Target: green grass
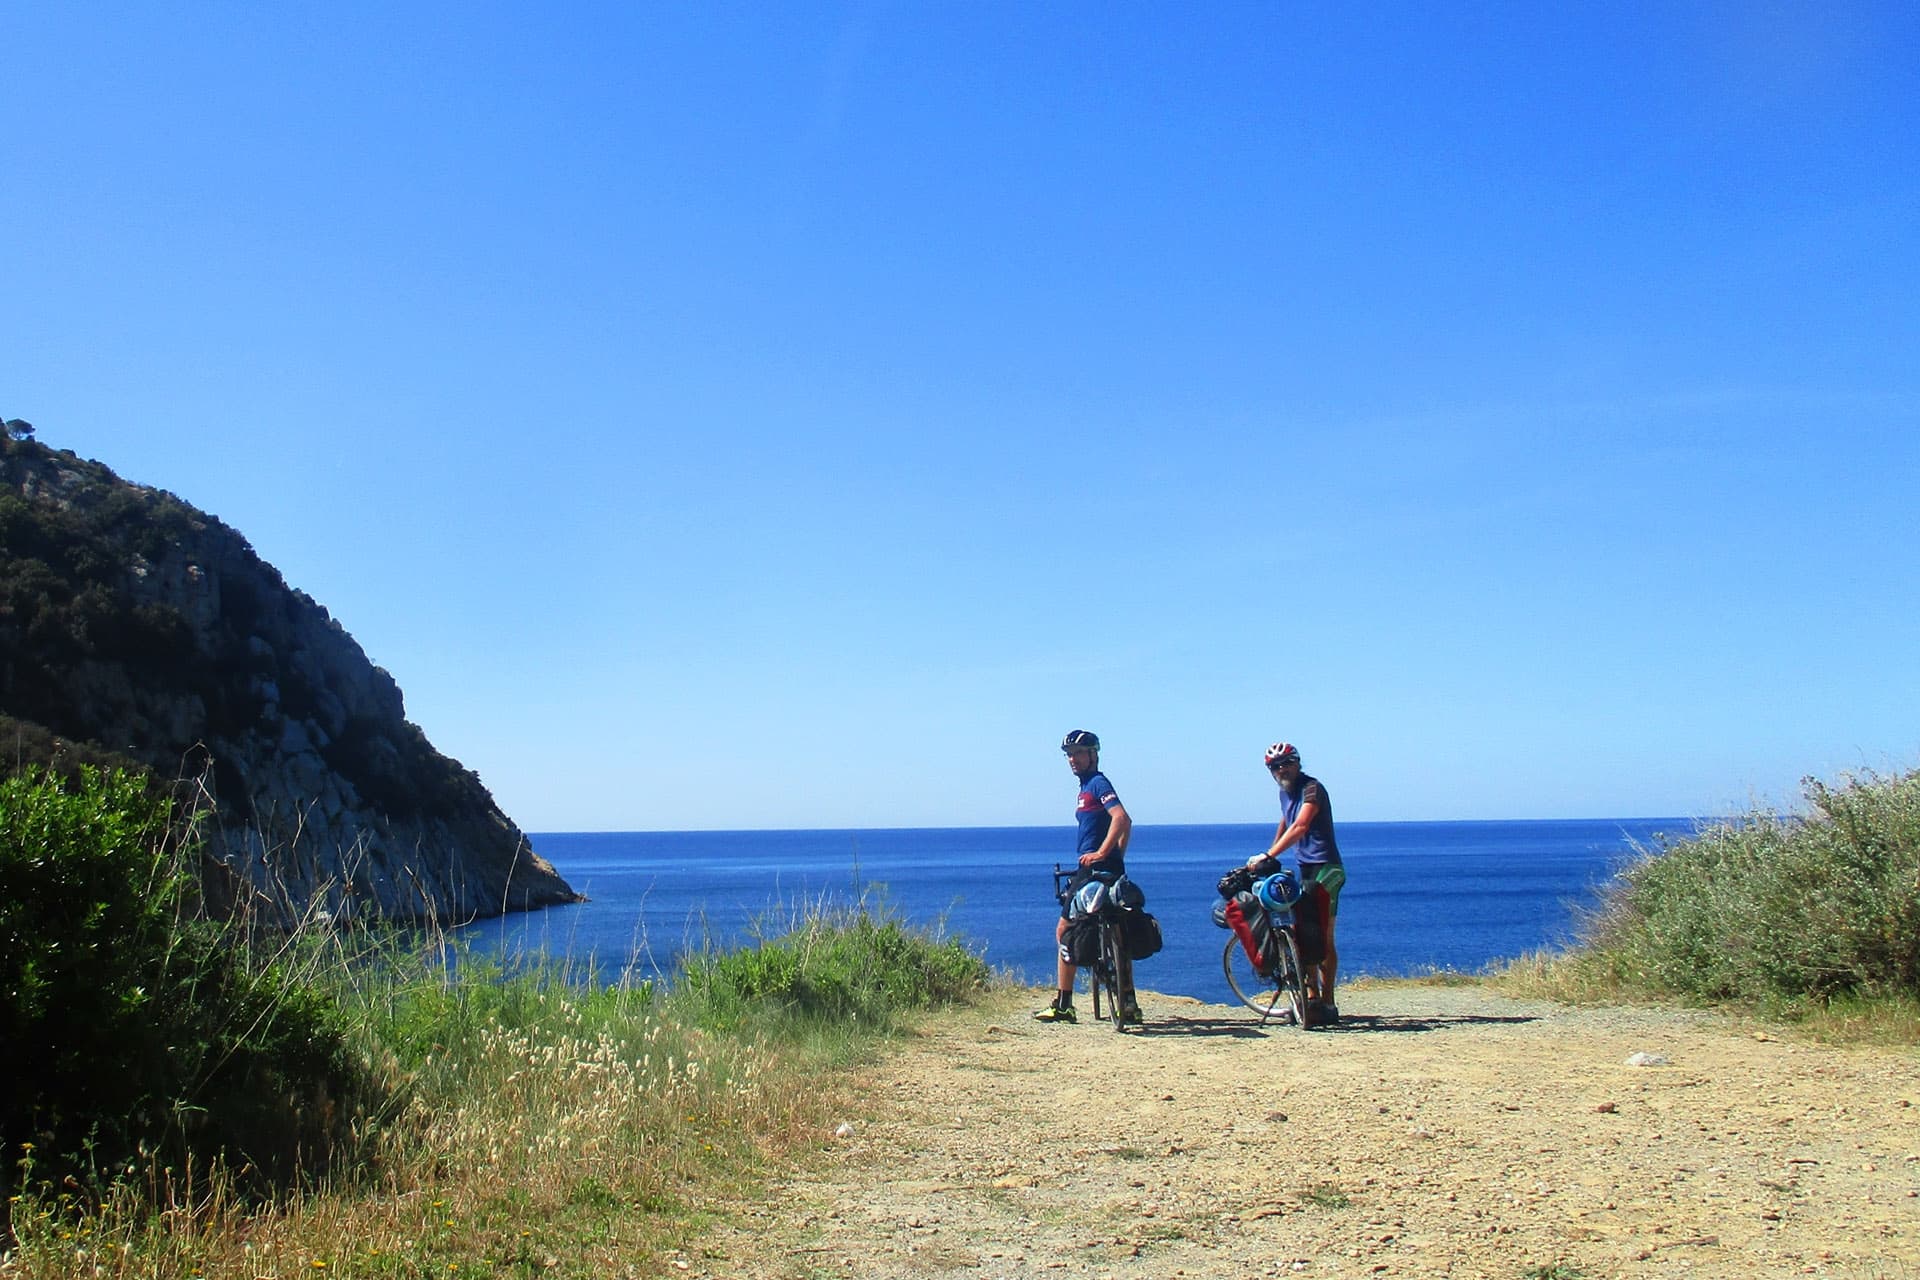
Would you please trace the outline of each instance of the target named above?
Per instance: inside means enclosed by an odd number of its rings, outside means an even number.
[[[1645,851],[1623,874],[1585,927],[1580,945],[1567,953],[1526,956],[1497,976],[1507,990],[1574,1000],[1645,998],[1748,1009],[1769,1017],[1804,1023],[1815,1035],[1912,1043],[1920,1026],[1920,771],[1889,777],[1866,775],[1831,786],[1811,780],[1806,784],[1807,811],[1799,816],[1759,810]]]
[[[649,1264],[702,1229],[711,1206],[746,1190],[774,1164],[822,1147],[847,1103],[841,1065],[860,1059],[918,1013],[979,995],[989,972],[962,944],[909,928],[876,903],[819,904],[788,914],[747,949],[698,955],[678,985],[599,980],[533,956],[502,964],[461,951],[442,937],[342,929],[325,920],[273,936],[197,919],[184,888],[155,911],[149,886],[175,882],[182,853],[132,785],[108,793],[63,791],[35,802],[95,819],[125,810],[141,822],[67,825],[67,853],[88,868],[104,832],[119,841],[91,881],[101,902],[121,880],[140,891],[131,909],[157,945],[109,952],[119,969],[96,968],[118,1008],[146,992],[180,968],[181,940],[213,930],[220,947],[193,953],[201,1007],[213,993],[206,955],[226,956],[253,1017],[223,1016],[222,1041],[160,1036],[133,1061],[101,1037],[109,1028],[42,1018],[36,1025],[52,1062],[83,1048],[101,1063],[63,1093],[9,1097],[18,1124],[5,1161],[15,1245],[5,1264],[8,1280],[165,1275],[243,1280],[262,1275],[598,1277]],[[229,1107],[301,1115],[299,1132],[337,1138],[329,1147],[287,1146],[291,1165],[262,1180],[230,1123],[178,1127],[169,1143],[126,1141],[85,1109],[116,1104],[130,1088],[151,1095],[159,1119]],[[85,958],[69,963],[89,918],[25,919],[17,911],[3,922],[18,935],[61,944],[15,949],[36,964],[35,1005],[0,1009],[14,1024],[89,980]],[[201,1068],[213,1043],[231,1059],[263,1054],[266,1070],[216,1096],[161,1050],[178,1039]],[[340,1067],[351,1089],[316,1078],[305,1093],[289,1093],[290,1062],[317,1051]],[[136,881],[109,873],[116,862],[152,870]],[[11,872],[41,875],[27,860]]]
[[[1301,1192],[1301,1198],[1303,1202],[1314,1207],[1326,1209],[1344,1209],[1350,1207],[1351,1199],[1341,1188],[1331,1183],[1318,1183]]]

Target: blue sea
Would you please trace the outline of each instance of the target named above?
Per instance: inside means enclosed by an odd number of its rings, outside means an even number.
[[[531,842],[589,902],[475,923],[465,931],[477,947],[509,956],[539,953],[590,963],[607,982],[624,974],[667,979],[686,950],[747,944],[819,904],[880,903],[909,922],[967,941],[994,966],[1036,983],[1052,981],[1054,920],[1052,868],[1071,863],[1072,830],[1065,827],[538,834]],[[1341,899],[1339,937],[1342,977],[1407,975],[1438,969],[1472,972],[1534,950],[1566,944],[1601,886],[1660,835],[1691,835],[1689,819],[1580,820],[1341,823],[1339,838],[1349,877]],[[1219,958],[1227,935],[1210,921],[1217,876],[1269,843],[1273,824],[1136,826],[1127,868],[1162,927],[1165,949],[1138,967],[1141,989],[1219,1000],[1226,994]]]

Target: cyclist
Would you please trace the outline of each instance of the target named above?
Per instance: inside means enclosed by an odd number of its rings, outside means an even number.
[[[1290,846],[1296,851],[1302,888],[1315,881],[1327,892],[1328,906],[1324,959],[1320,964],[1306,967],[1303,974],[1316,1021],[1335,1022],[1339,1016],[1335,998],[1337,971],[1335,928],[1338,901],[1346,876],[1336,840],[1330,800],[1322,783],[1302,771],[1299,751],[1292,743],[1277,742],[1265,750],[1265,765],[1278,786],[1282,816],[1270,849],[1247,862],[1248,871],[1263,875],[1277,868],[1279,855]]]
[[[1063,941],[1074,892],[1096,877],[1116,878],[1124,873],[1124,854],[1130,841],[1132,820],[1099,765],[1100,740],[1090,731],[1076,729],[1066,734],[1061,748],[1079,783],[1076,843],[1079,870],[1070,880],[1061,903],[1061,917],[1056,926],[1057,992],[1053,1002],[1033,1016],[1042,1022],[1077,1022],[1073,1004],[1076,967],[1071,963]],[[1123,993],[1119,1020],[1138,1025],[1142,1020],[1133,988],[1131,960],[1123,954],[1118,961],[1116,978]]]

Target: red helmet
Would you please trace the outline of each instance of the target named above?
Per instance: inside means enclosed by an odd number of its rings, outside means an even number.
[[[1268,747],[1265,753],[1265,764],[1269,769],[1284,763],[1299,763],[1300,757],[1298,749],[1292,743],[1278,742]]]

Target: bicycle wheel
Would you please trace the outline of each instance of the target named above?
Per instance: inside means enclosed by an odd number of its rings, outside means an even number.
[[[1304,1013],[1304,998],[1297,958],[1290,936],[1283,930],[1275,930],[1264,949],[1273,960],[1271,975],[1261,975],[1255,968],[1237,937],[1229,936],[1223,952],[1223,972],[1230,988],[1242,1003],[1260,1015],[1263,1021],[1281,1016],[1290,1009],[1298,1020]]]
[[[1124,945],[1124,939],[1121,927],[1117,920],[1103,925],[1101,929],[1101,969],[1107,985],[1109,1000],[1109,1014],[1116,1032],[1124,1031],[1126,1024],[1124,1017],[1125,1004],[1118,986],[1121,950]]]
[[[1292,929],[1277,929],[1273,941],[1276,961],[1275,968],[1276,985],[1284,988],[1295,1017],[1295,1024],[1302,1028],[1308,1027],[1308,1013],[1303,970],[1299,957],[1297,942]]]

